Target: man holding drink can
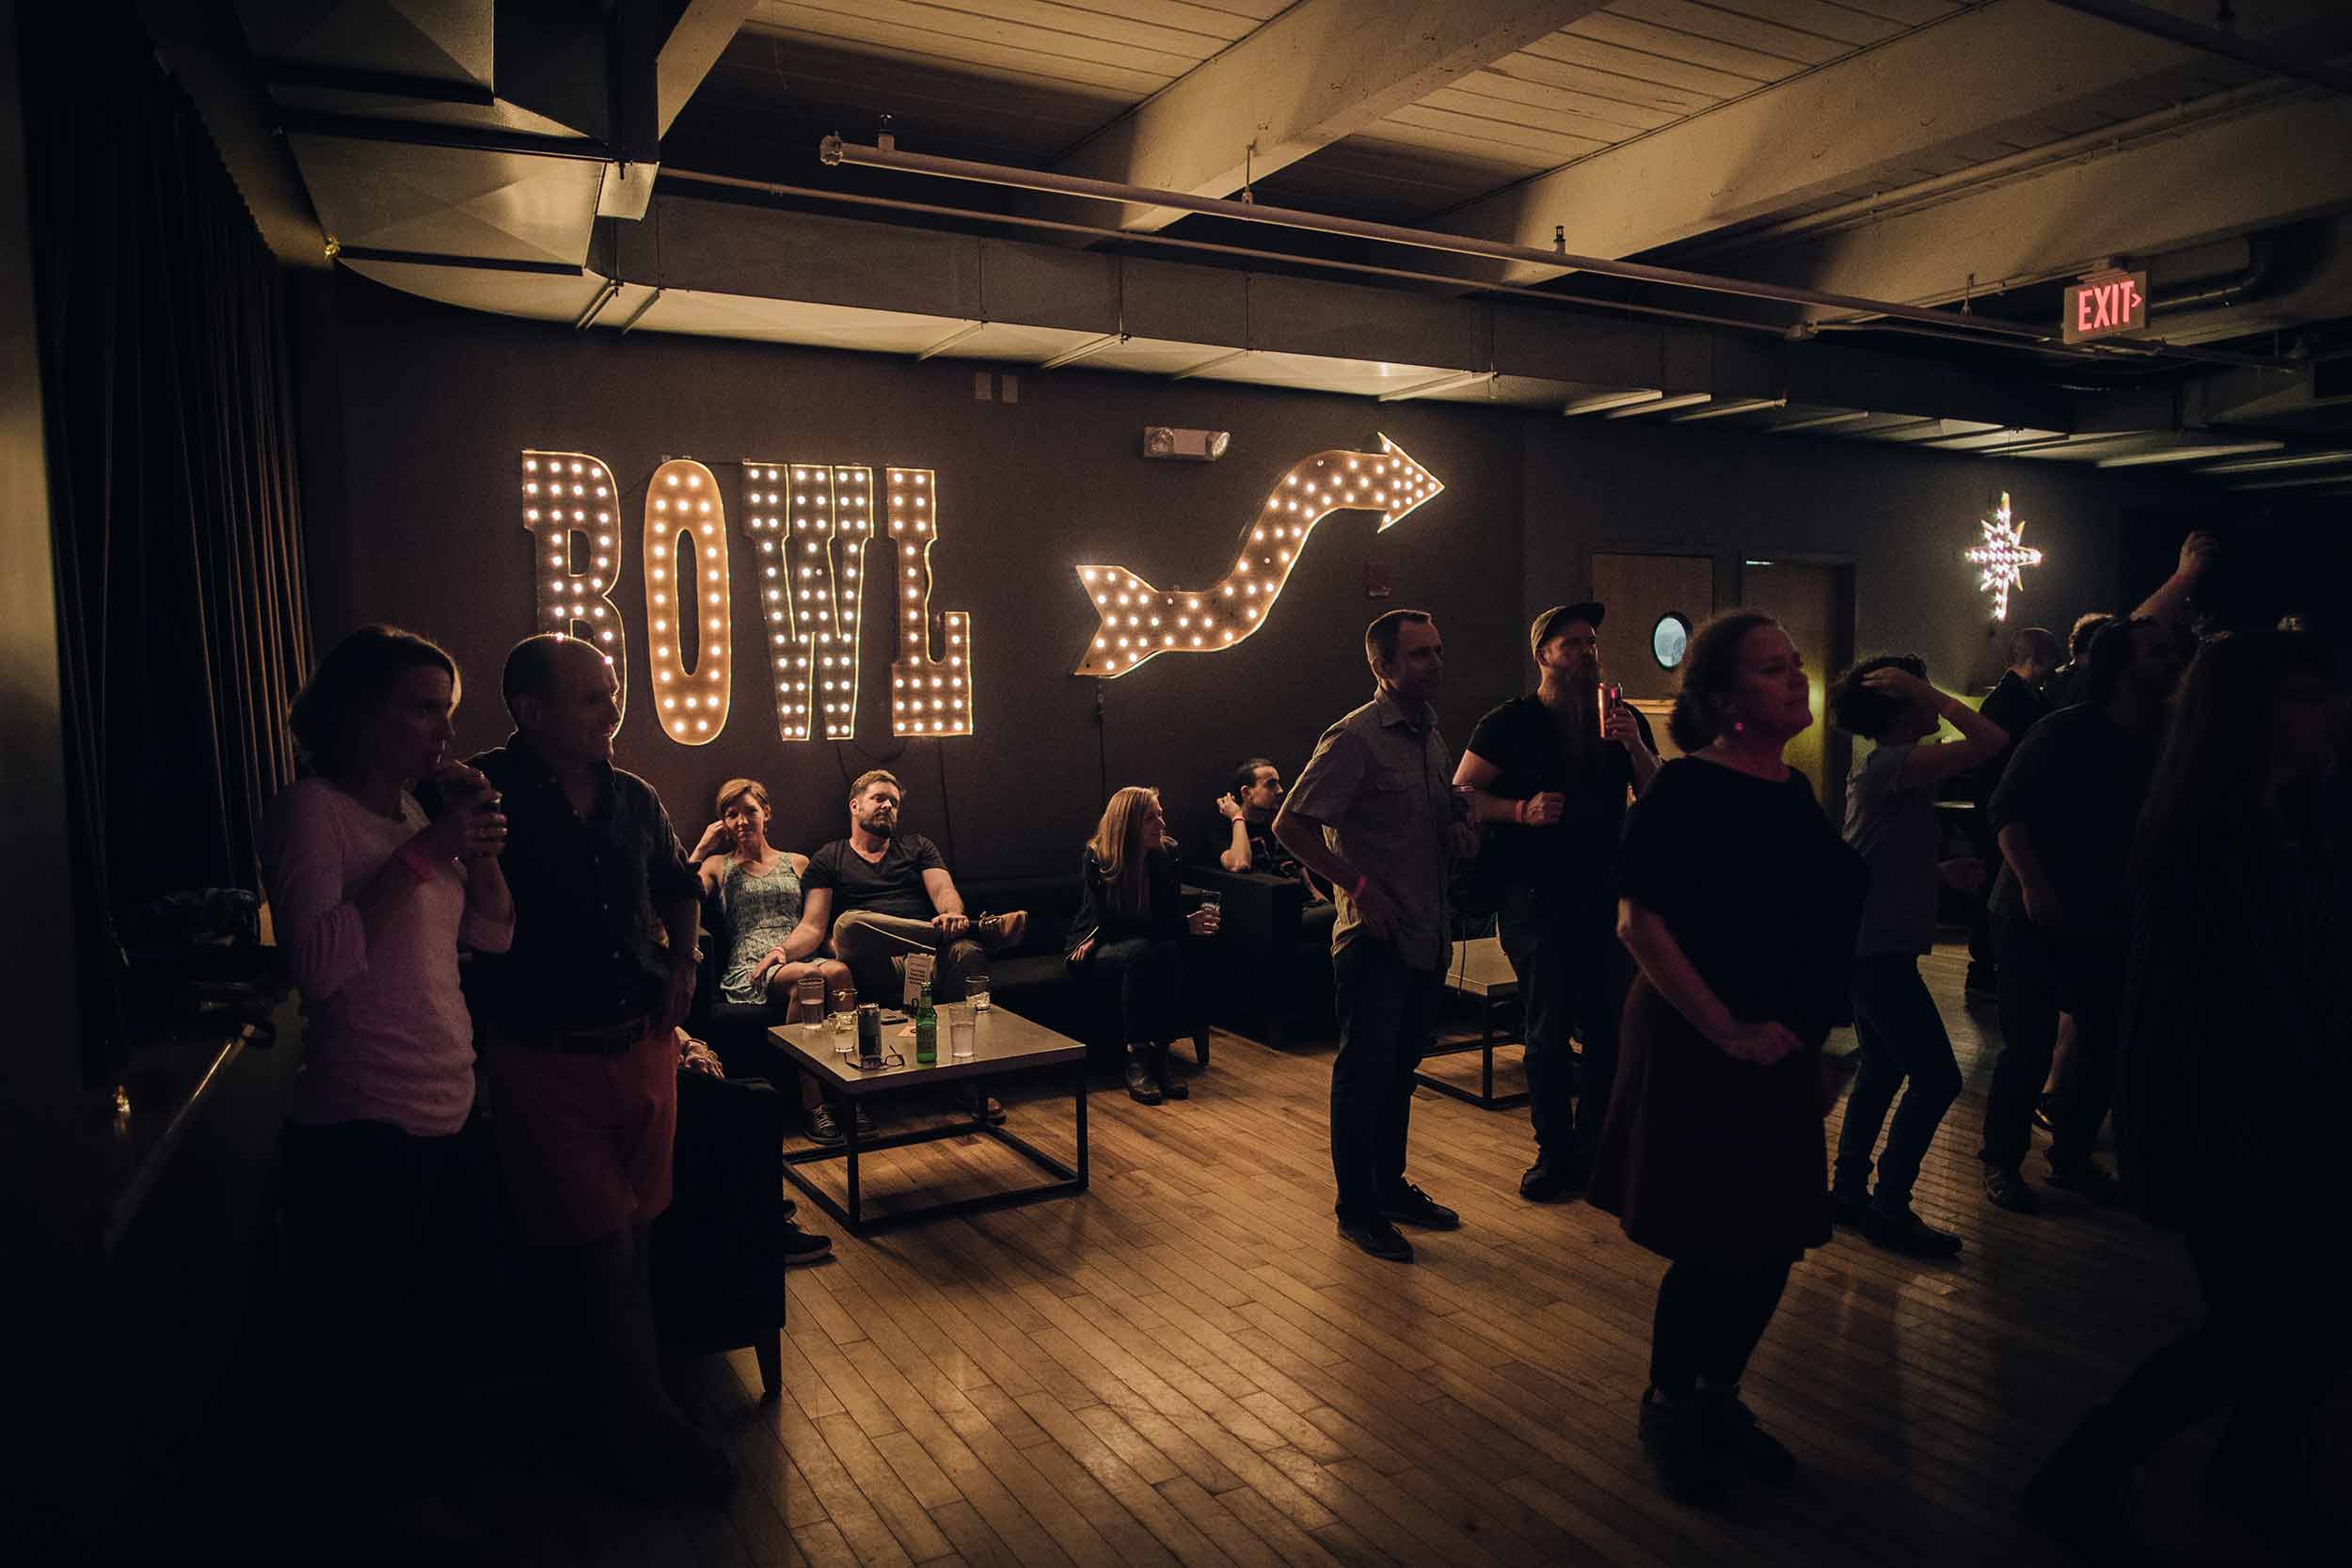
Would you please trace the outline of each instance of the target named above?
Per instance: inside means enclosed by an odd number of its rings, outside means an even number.
[[[1532,625],[1529,643],[1540,674],[1537,691],[1500,705],[1480,721],[1454,775],[1476,819],[1494,826],[1486,863],[1495,868],[1502,942],[1518,979],[1525,1022],[1525,1056],[1537,1159],[1521,1180],[1521,1196],[1532,1201],[1557,1201],[1583,1189],[1615,1072],[1617,1026],[1632,968],[1615,934],[1619,847],[1629,800],[1646,786],[1659,766],[1649,723],[1622,699],[1622,688],[1602,682],[1597,635],[1606,608],[1588,601],[1547,609]],[[1583,1042],[1581,1070],[1570,1050],[1571,1035]]]

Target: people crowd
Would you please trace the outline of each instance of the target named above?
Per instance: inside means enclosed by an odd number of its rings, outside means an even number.
[[[1867,1244],[1933,1261],[1963,1251],[1956,1215],[1915,1209],[1921,1165],[1963,1083],[1948,1029],[1919,971],[1950,898],[1976,911],[1967,990],[1996,996],[2000,1040],[1977,1152],[1987,1204],[2024,1216],[2043,1209],[2026,1167],[2038,1121],[2049,1129],[2045,1186],[2100,1203],[2128,1202],[2184,1239],[2207,1316],[2086,1418],[2025,1494],[2028,1517],[2088,1557],[2129,1540],[2128,1475],[2166,1437],[2217,1409],[2230,1412],[2207,1497],[2283,1541],[2307,1523],[2312,1419],[2347,1359],[2303,1215],[2339,1212],[2352,1098],[2343,692],[2330,656],[2301,630],[2190,634],[2191,605],[2216,546],[2193,534],[2174,576],[2132,612],[2010,635],[2001,679],[1979,706],[1935,687],[1916,656],[1873,656],[1829,682],[1825,716],[1788,631],[1757,610],[1723,612],[1691,637],[1667,725],[1675,758],[1600,668],[1601,603],[1554,606],[1529,627],[1535,689],[1485,713],[1457,754],[1438,723],[1445,645],[1429,613],[1392,610],[1363,634],[1373,697],[1325,729],[1287,790],[1279,762],[1248,756],[1216,800],[1216,864],[1297,884],[1303,922],[1328,939],[1337,1024],[1327,1118],[1336,1234],[1378,1260],[1412,1263],[1407,1235],[1463,1224],[1412,1178],[1411,1107],[1465,909],[1492,913],[1522,999],[1534,1154],[1518,1191],[1531,1204],[1582,1196],[1661,1260],[1637,1442],[1668,1496],[1704,1505],[1740,1478],[1787,1485],[1798,1462],[1741,1398],[1741,1378],[1802,1257],[1851,1226]],[[290,715],[308,773],[271,807],[264,876],[310,1026],[284,1154],[286,1249],[305,1333],[362,1331],[404,1361],[331,1469],[391,1522],[427,1536],[446,1528],[417,1423],[463,1360],[416,1332],[482,1245],[494,1199],[474,1072],[485,1078],[498,1184],[516,1228],[558,1272],[606,1455],[649,1495],[716,1496],[732,1469],[663,1389],[646,1283],[648,1228],[669,1202],[679,1071],[722,1070],[686,1030],[708,926],[720,1000],[778,1006],[792,1022],[923,988],[951,1003],[1027,933],[1027,911],[970,911],[936,844],[901,827],[906,789],[882,768],[849,783],[849,832],[806,855],[776,847],[766,786],[733,778],[690,852],[650,784],[612,764],[618,683],[593,643],[542,635],[515,647],[501,682],[514,734],[468,762],[448,754],[461,682],[449,655],[411,633],[370,626],[326,656]],[[1168,1047],[1200,1023],[1194,978],[1220,911],[1193,900],[1157,789],[1114,790],[1082,846],[1064,966],[1119,1022],[1126,1091],[1146,1107],[1189,1098]],[[1823,718],[1862,743],[1835,824],[1788,750]],[[1833,1161],[1824,1128],[1845,1081],[1831,1036],[1851,1022],[1859,1049]],[[803,1131],[836,1143],[845,1114],[805,1083]],[[1958,798],[1974,824],[1950,855],[1937,801]],[[827,1242],[793,1228],[792,1261],[823,1256]],[[2118,1169],[2093,1157],[2111,1111]]]

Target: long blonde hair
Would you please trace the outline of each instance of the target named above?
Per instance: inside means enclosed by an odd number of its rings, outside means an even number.
[[[1147,858],[1140,846],[1145,806],[1158,802],[1158,791],[1146,786],[1125,786],[1112,793],[1089,845],[1108,884],[1113,910],[1133,919],[1147,913],[1149,895]]]

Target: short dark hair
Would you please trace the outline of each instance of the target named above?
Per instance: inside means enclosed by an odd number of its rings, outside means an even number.
[[[1738,647],[1747,634],[1761,626],[1778,624],[1772,615],[1753,610],[1731,610],[1712,617],[1692,636],[1682,666],[1682,673],[1668,721],[1669,734],[1677,748],[1687,753],[1702,750],[1717,736],[1723,722],[1714,699],[1732,690],[1738,676]]]
[[[2068,652],[2053,633],[2044,627],[2031,626],[2019,629],[2012,634],[2008,645],[2009,667],[2031,663],[2042,663],[2055,667],[2065,660]]]
[[[525,696],[543,701],[552,696],[555,685],[555,672],[563,645],[579,641],[561,633],[541,633],[522,640],[509,652],[501,675],[501,696],[509,714],[518,723],[517,700]]]
[[[417,668],[437,668],[451,676],[453,700],[459,685],[458,670],[449,655],[430,640],[389,625],[372,625],[350,633],[331,649],[294,699],[286,718],[301,761],[314,773],[334,775],[352,764],[352,750],[361,725],[374,715],[401,676]]]
[[[2162,626],[2153,617],[2137,616],[2128,618],[2111,618],[2095,634],[2083,659],[2081,693],[2086,704],[2102,705],[2114,698],[2124,675],[2136,659],[2135,629],[2141,626]]]
[[[885,783],[899,790],[902,800],[904,795],[904,787],[893,773],[886,769],[874,768],[858,775],[851,784],[848,798],[851,801],[857,800],[872,785],[878,783]]]
[[[1364,637],[1367,657],[1382,662],[1394,661],[1403,627],[1407,623],[1431,624],[1433,619],[1429,613],[1421,610],[1401,609],[1385,612],[1367,626]]]
[[[1830,689],[1828,705],[1833,722],[1840,729],[1874,741],[1881,740],[1909,705],[1866,683],[1867,676],[1880,669],[1899,668],[1922,680],[1926,679],[1926,662],[1916,655],[1888,655],[1868,658],[1836,679]]]
[[[2087,657],[2090,646],[2099,632],[2118,619],[2112,612],[2088,612],[2077,617],[2070,629],[2067,641],[2070,657],[2079,660]]]
[[[1245,760],[1236,767],[1229,784],[1228,796],[1237,799],[1256,784],[1256,772],[1262,768],[1275,768],[1279,775],[1279,768],[1270,758],[1252,757]]]

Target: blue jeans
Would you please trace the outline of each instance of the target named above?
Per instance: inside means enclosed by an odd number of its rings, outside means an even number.
[[[1509,892],[1499,913],[1501,942],[1518,982],[1525,1031],[1525,1056],[1533,1125],[1540,1161],[1589,1162],[1599,1137],[1617,1068],[1619,1026],[1634,967],[1614,931],[1615,905],[1522,886]],[[1571,1044],[1571,1036],[1583,1043],[1581,1073]]]
[[[1333,1064],[1329,1116],[1331,1152],[1338,1192],[1335,1212],[1344,1221],[1375,1222],[1383,1200],[1400,1194],[1404,1186],[1410,1104],[1415,1087],[1414,1074],[1431,1040],[1443,974],[1407,965],[1392,946],[1359,934],[1334,954],[1333,964],[1340,1046]]]
[[[1904,1219],[1920,1165],[1939,1124],[1963,1085],[1948,1034],[1911,954],[1857,958],[1852,968],[1852,995],[1862,1060],[1849,1099],[1836,1160],[1835,1190],[1839,1199],[1859,1200],[1868,1188],[1872,1149],[1899,1087],[1909,1079],[1880,1159],[1871,1207],[1886,1220]]]
[[[1980,1161],[2015,1171],[2031,1148],[2032,1112],[2052,1065],[2059,1012],[2075,1019],[2075,1049],[2067,1091],[2058,1109],[2048,1158],[2055,1167],[2071,1167],[2090,1159],[2112,1096],[2124,978],[2124,951],[2119,940],[2046,932],[2015,918],[1996,922],[1999,949],[1998,1015],[2003,1042],[1988,1093]]]

